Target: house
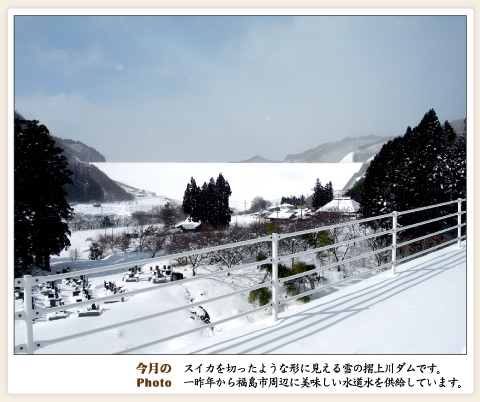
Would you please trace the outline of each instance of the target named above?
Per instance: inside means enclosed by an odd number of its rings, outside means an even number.
[[[296,212],[292,209],[279,209],[281,210],[274,211],[270,213],[267,217],[268,220],[272,222],[275,221],[285,221],[293,219],[297,217],[297,216]]]
[[[268,210],[269,211],[271,212],[283,210],[293,210],[295,209],[295,205],[285,203],[283,204],[269,207]]]
[[[315,213],[316,214],[324,212],[339,212],[346,215],[350,215],[355,216],[358,212],[360,206],[359,203],[349,197],[337,197],[324,206],[318,209]]]
[[[184,221],[177,224],[175,226],[176,229],[179,229],[185,232],[188,231],[194,231],[199,229],[201,225],[201,222],[191,221],[193,220],[189,217]]]

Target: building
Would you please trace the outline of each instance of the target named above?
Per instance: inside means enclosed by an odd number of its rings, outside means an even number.
[[[355,216],[358,212],[360,206],[359,203],[349,197],[337,197],[324,206],[315,211],[315,214],[321,213],[336,212],[341,212],[339,213]]]

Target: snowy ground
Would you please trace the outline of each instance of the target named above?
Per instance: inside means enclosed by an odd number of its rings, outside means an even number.
[[[126,202],[110,202],[102,203],[100,207],[94,207],[93,203],[83,204],[72,204],[74,212],[78,213],[96,215],[130,215],[134,212],[141,211],[148,211],[155,207],[161,207],[171,200],[163,196],[147,195],[139,197],[137,193],[135,200]]]
[[[400,265],[396,277],[384,272],[305,305],[298,305],[280,313],[276,326],[267,314],[257,317],[258,321],[212,331],[208,326],[190,318],[188,314],[177,314],[168,321],[157,319],[125,328],[115,328],[93,338],[83,337],[70,344],[53,345],[40,351],[46,355],[27,356],[15,355],[9,357],[9,393],[82,394],[229,394],[233,393],[258,394],[442,394],[472,394],[474,389],[473,332],[473,292],[471,263],[467,273],[465,243],[462,249],[453,246]],[[99,317],[76,318],[70,315],[67,319],[50,322],[50,327],[40,321],[33,325],[42,338],[62,335],[54,331],[83,331],[98,324],[99,319],[110,321],[151,312],[158,306],[167,307],[179,302],[188,302],[187,297],[200,298],[224,287],[218,283],[206,292],[205,288],[175,293],[159,293],[157,298],[139,294],[122,303],[111,304]],[[121,356],[106,356],[101,354],[116,351],[119,346],[127,347],[164,333],[174,323],[185,328],[203,324],[205,329],[194,334]],[[242,378],[257,384],[264,380],[321,381],[320,387],[230,387],[231,382],[237,384]],[[410,385],[403,386],[344,387],[347,380],[353,383],[362,377],[373,381],[404,380]],[[138,370],[139,362],[147,367],[154,362],[171,365],[172,372],[168,374],[141,374]],[[137,385],[141,376],[151,381],[163,379],[171,381],[171,388],[156,388]],[[255,367],[257,371],[212,373],[206,367]],[[222,386],[199,386],[197,382],[211,377],[224,382]],[[346,367],[369,367],[374,371],[371,375],[355,371],[347,374]],[[232,305],[225,304],[218,310],[207,307],[212,316],[232,310]],[[316,365],[327,370],[315,375],[310,369]],[[97,355],[71,355],[88,351],[97,350]],[[291,367],[302,367],[302,371],[292,372]],[[259,367],[266,367],[266,375],[258,371]],[[431,372],[426,366],[432,366],[437,371]],[[288,371],[278,371],[283,365]],[[441,381],[445,381],[444,388],[440,388]],[[430,386],[424,386],[427,378]],[[27,388],[24,379],[29,379]]]
[[[205,324],[199,317],[207,312],[212,323],[252,309],[247,300],[248,291],[217,302],[209,302],[196,307],[187,307],[192,303],[257,284],[262,280],[264,273],[254,269],[244,270],[203,281],[192,282],[155,291],[126,297],[122,302],[101,305],[101,315],[94,317],[78,317],[75,309],[68,311],[65,318],[51,321],[46,316],[35,321],[33,338],[37,341],[46,341],[108,325],[116,326],[100,333],[46,346],[38,350],[38,354],[106,354],[127,351],[136,345],[140,345],[180,332],[197,328],[204,328],[189,335],[163,342],[149,349],[146,353],[300,353],[310,342],[315,345],[315,353],[409,353],[408,348],[416,347],[414,353],[459,353],[465,348],[465,257],[449,247],[451,255],[441,257],[427,257],[402,265],[397,278],[393,279],[385,273],[367,279],[332,294],[332,288],[321,293],[322,298],[304,306],[297,302],[281,313],[278,330],[283,328],[288,332],[278,335],[270,326],[270,311],[262,310],[213,327]],[[111,271],[105,274],[88,275],[88,286],[94,297],[104,296],[103,281],[113,282],[127,291],[155,286],[148,279],[152,269],[175,264],[159,255],[155,262],[146,261],[150,255],[137,253],[115,253],[100,261],[88,261],[88,246],[98,233],[103,233],[105,229],[72,232],[71,248],[79,251],[77,260],[72,261],[68,249],[51,260],[53,272],[69,267],[74,277],[78,271],[121,263],[135,262],[143,271],[138,282],[124,282],[125,269]],[[138,210],[150,210],[153,206],[165,204],[173,193],[173,187],[160,187],[167,191],[158,196],[148,192],[159,190],[150,187],[131,203],[105,203],[98,209],[89,204],[75,205],[75,211],[87,214],[129,214]],[[148,166],[162,164],[105,164],[115,166],[128,185],[142,189],[141,183],[129,179],[123,168],[146,180],[146,174],[140,176],[133,166],[145,171]],[[187,306],[184,310],[145,321],[139,324],[116,327],[119,322],[148,315],[181,305]],[[429,330],[436,334],[449,334],[435,342],[424,340],[414,342],[406,335],[417,332],[422,323],[428,323]],[[15,346],[25,342],[25,330],[22,322],[15,322]],[[62,297],[69,304],[73,289],[69,283],[60,284]],[[248,215],[234,215],[231,221],[239,224],[251,222],[254,218]],[[357,168],[351,164],[336,164],[336,172],[342,171],[337,166],[350,166],[343,174],[346,181]],[[353,330],[360,334],[361,346],[344,337]],[[216,265],[199,267],[198,277],[218,269]],[[384,325],[389,331],[369,333],[373,322]],[[303,173],[282,172],[293,181],[304,178]],[[173,268],[187,278],[192,276],[191,268]],[[43,307],[47,301],[37,291],[35,295],[37,305]],[[292,341],[291,334],[303,333],[300,344]],[[107,228],[108,233],[121,232],[126,228]],[[17,300],[14,307],[17,311],[23,308],[21,300]],[[225,341],[230,335],[240,341],[232,343]],[[336,279],[334,270],[329,273],[329,282]],[[210,346],[209,339],[215,343],[222,342],[222,347]],[[250,330],[262,345],[252,341]],[[421,260],[427,267],[415,268]],[[391,343],[392,337],[406,340]],[[321,343],[315,335],[322,332]],[[347,323],[355,328],[344,330]],[[254,191],[247,198],[261,194]],[[222,173],[226,176],[228,171],[222,166]],[[410,294],[421,288],[421,294]],[[414,318],[406,318],[415,311]],[[149,176],[149,183],[156,182]],[[262,194],[268,199],[270,194]],[[232,170],[231,177],[236,180]]]
[[[247,300],[248,292],[188,309],[189,304],[230,292],[259,283],[264,274],[255,269],[243,270],[215,278],[183,284],[153,292],[128,297],[122,302],[101,305],[101,315],[96,317],[78,317],[75,309],[68,312],[66,318],[53,321],[44,316],[34,323],[34,340],[45,341],[136,318],[183,305],[187,308],[179,312],[162,316],[133,325],[121,326],[95,334],[51,345],[38,350],[39,354],[100,354],[120,352],[184,331],[200,327],[205,328],[192,334],[164,342],[134,353],[241,353],[299,353],[307,349],[311,353],[428,353],[457,354],[465,350],[466,329],[465,250],[458,250],[453,246],[434,254],[400,265],[396,279],[385,272],[345,287],[329,295],[330,291],[323,293],[324,297],[305,305],[295,303],[280,315],[279,324],[271,328],[271,311],[264,310],[212,327],[205,324],[199,317],[207,312],[213,322],[253,309]],[[143,271],[138,282],[123,282],[125,270],[118,270],[88,276],[89,288],[95,297],[104,296],[103,281],[116,283],[120,287],[131,290],[154,286],[148,279],[153,268],[171,265],[172,261],[160,259],[139,265]],[[146,258],[147,254],[131,253],[116,253],[101,261],[80,260],[70,261],[65,255],[51,261],[54,270],[70,267],[73,276],[76,271]],[[15,345],[22,344],[25,339],[23,322],[15,322]],[[67,303],[71,302],[72,286],[61,283],[61,293]],[[92,236],[94,231],[74,232],[72,242]],[[198,276],[218,270],[217,265],[198,268]],[[191,268],[179,267],[173,269],[188,278],[192,276]],[[36,292],[36,302],[40,307],[47,300]],[[21,300],[16,300],[16,311],[23,308]],[[330,275],[338,274],[333,270]]]
[[[273,327],[270,320],[265,320],[195,344],[177,351],[182,354],[199,353],[204,354],[363,354],[464,354],[467,350],[466,256],[465,248],[459,249],[454,245],[436,253],[413,260],[399,266],[395,278],[388,272],[371,277],[311,303],[291,309],[279,315],[279,323]]]

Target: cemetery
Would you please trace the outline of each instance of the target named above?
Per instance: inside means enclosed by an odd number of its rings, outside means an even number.
[[[147,285],[163,284],[183,279],[183,274],[172,270],[171,266],[144,267],[145,273],[140,266],[136,265],[117,276],[120,280],[103,279],[103,286],[98,285],[95,281],[90,281],[87,275],[81,275],[55,280],[47,281],[32,289],[32,308],[51,308],[65,306],[64,310],[56,310],[46,315],[48,321],[65,319],[70,316],[85,317],[93,317],[102,315],[105,311],[100,304],[95,302],[95,299],[103,296],[120,295],[131,290],[124,283],[137,283],[141,282],[141,286]],[[15,300],[19,303],[23,303],[24,293],[22,287],[15,287]],[[106,300],[101,303],[108,304],[125,302],[125,297],[121,296],[117,299]],[[74,304],[92,300],[92,303],[87,305],[83,303],[81,307],[73,309]],[[63,274],[72,272],[70,268],[64,268],[55,274]]]

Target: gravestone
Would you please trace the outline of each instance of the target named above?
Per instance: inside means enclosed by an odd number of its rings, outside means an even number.
[[[170,276],[170,280],[173,281],[175,281],[183,279],[183,274],[181,273],[175,272],[171,272]]]

